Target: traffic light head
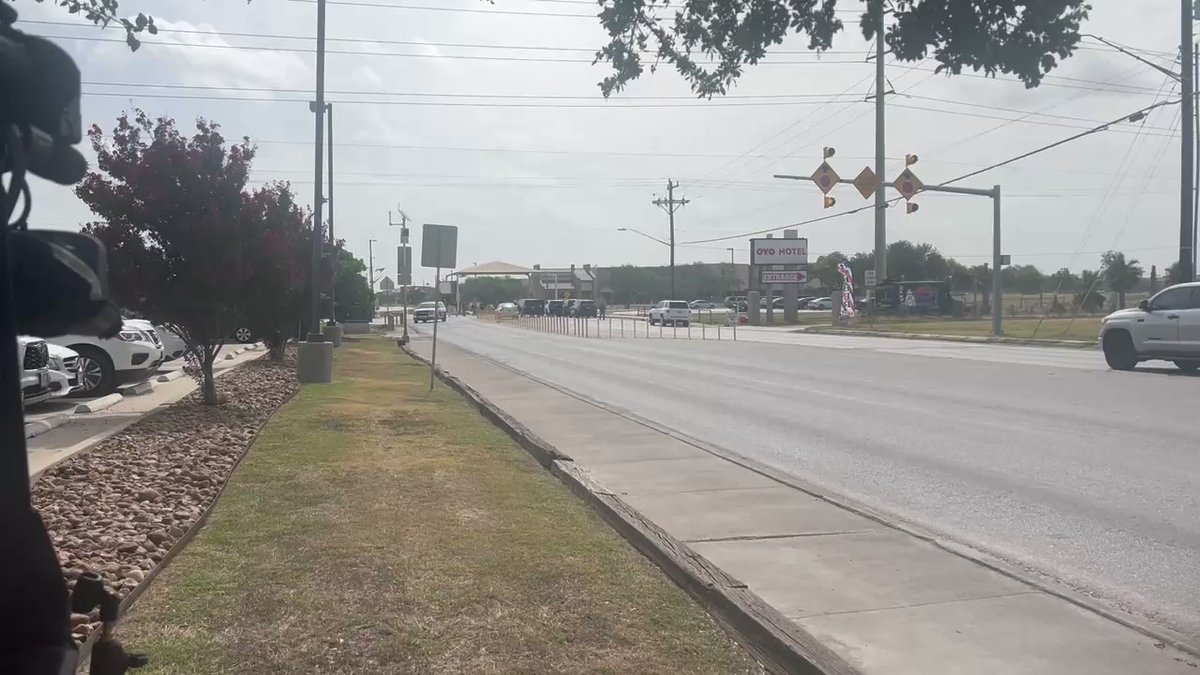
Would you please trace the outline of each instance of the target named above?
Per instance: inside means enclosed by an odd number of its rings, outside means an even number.
[[[834,156],[836,152],[835,148],[827,146],[823,148],[823,158],[828,159]]]
[[[919,159],[918,155],[914,154],[906,154],[905,161],[906,166],[910,166],[917,163]]]
[[[824,198],[824,208],[828,209],[836,205],[836,200],[834,197],[826,195]]]
[[[906,202],[906,214],[913,214],[919,210],[919,204],[911,202]]]

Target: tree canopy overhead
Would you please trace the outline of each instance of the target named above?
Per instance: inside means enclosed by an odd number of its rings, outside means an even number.
[[[1030,88],[1038,86],[1045,74],[1071,55],[1080,39],[1079,30],[1092,7],[1082,0],[601,0],[600,22],[612,39],[597,54],[597,61],[611,62],[614,72],[599,84],[606,97],[642,75],[649,57],[652,71],[660,61],[673,64],[700,96],[723,94],[743,74],[744,66],[755,64],[791,33],[806,35],[810,50],[830,49],[834,36],[845,28],[838,14],[860,8],[861,33],[869,40],[876,36],[876,13],[882,1],[889,13],[885,21],[885,44],[898,60],[911,62],[930,57],[937,61],[937,71],[958,74],[964,69],[1014,75]]]

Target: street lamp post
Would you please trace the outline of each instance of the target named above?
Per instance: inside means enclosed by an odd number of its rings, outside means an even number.
[[[305,341],[299,345],[296,368],[299,381],[306,383],[327,383],[332,381],[333,371],[333,342],[327,342],[320,325],[321,261],[323,238],[322,226],[323,206],[323,169],[325,92],[326,0],[317,0],[317,44],[315,98],[310,104],[310,109],[314,114],[314,182],[312,252],[310,283],[311,291],[308,333]]]

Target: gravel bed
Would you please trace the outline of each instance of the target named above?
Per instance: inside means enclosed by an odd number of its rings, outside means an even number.
[[[123,598],[136,588],[196,521],[213,500],[239,458],[274,411],[299,388],[291,357],[279,364],[264,358],[243,364],[217,380],[223,404],[213,407],[202,405],[199,390],[106,439],[91,451],[74,457],[46,473],[33,488],[33,502],[47,526],[69,586],[85,571],[94,570]],[[97,626],[98,609],[90,615],[71,615],[74,639],[82,643]]]

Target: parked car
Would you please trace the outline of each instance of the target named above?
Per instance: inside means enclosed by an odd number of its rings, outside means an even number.
[[[49,367],[52,380],[53,398],[66,396],[79,385],[78,370],[78,353],[71,349],[53,344],[47,344],[49,355]]]
[[[154,327],[161,342],[162,347],[164,351],[164,361],[171,361],[183,356],[187,348],[186,344],[180,336],[173,331],[163,326],[159,325]],[[238,342],[243,342],[239,338]]]
[[[544,316],[546,313],[546,302],[540,299],[526,298],[516,302],[522,316]]]
[[[651,325],[677,325],[688,326],[691,318],[691,309],[686,301],[674,300],[663,300],[650,310],[649,321]]]
[[[18,363],[23,405],[27,406],[36,404],[51,398],[54,393],[49,367],[50,359],[47,343],[40,338],[17,336]]]
[[[1200,372],[1200,281],[1167,287],[1148,300],[1143,300],[1137,308],[1119,310],[1102,319],[1100,338],[1106,361],[1111,368],[1118,370],[1131,370],[1140,362],[1154,359],[1171,361],[1180,369],[1187,372]]]
[[[79,386],[70,393],[75,396],[99,396],[112,392],[116,387],[140,382],[153,375],[164,360],[164,354],[153,327],[145,330],[146,323],[136,320],[126,320],[117,336],[112,338],[100,339],[93,336],[71,335],[58,336],[50,339],[51,343],[71,349],[78,353],[77,366]]]
[[[413,311],[413,319],[414,323],[426,323],[438,320],[445,322],[447,319],[447,310],[445,304],[441,302],[428,301],[420,303]]]
[[[506,302],[504,303],[500,303],[496,308],[496,314],[499,319],[511,319],[519,317],[519,309],[515,303]]]
[[[564,316],[565,300],[557,299],[550,300],[547,300],[545,304],[545,312],[547,316]]]
[[[717,304],[713,302],[704,300],[695,300],[688,304],[692,310],[711,310],[717,308]]]
[[[802,310],[807,309],[810,302],[818,298],[811,296],[804,296],[797,299],[797,307]]]
[[[832,299],[828,297],[814,299],[808,302],[807,309],[812,310],[825,311],[832,310],[833,306]]]
[[[597,306],[594,300],[582,299],[571,299],[566,309],[567,316],[580,318],[597,317]]]

